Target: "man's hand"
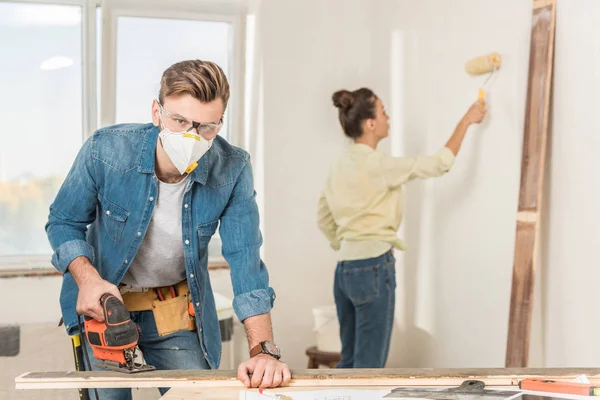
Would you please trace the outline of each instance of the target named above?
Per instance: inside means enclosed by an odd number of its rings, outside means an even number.
[[[77,283],[79,290],[76,307],[77,314],[85,315],[93,318],[100,322],[104,321],[103,309],[100,304],[100,299],[104,293],[111,293],[122,301],[122,298],[119,290],[116,286],[101,278],[96,269],[86,257],[79,257],[72,261],[68,268]]]
[[[253,387],[268,388],[272,388],[280,386],[286,386],[289,382],[291,378],[291,373],[287,365],[271,356],[264,354],[260,354],[241,364],[238,368],[237,378],[248,388]]]

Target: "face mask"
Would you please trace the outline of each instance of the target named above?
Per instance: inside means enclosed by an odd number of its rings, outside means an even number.
[[[198,165],[198,160],[209,150],[212,145],[213,140],[207,140],[198,134],[190,132],[184,132],[176,133],[171,131],[165,127],[159,134],[163,147],[167,155],[181,174],[187,173],[190,174]]]

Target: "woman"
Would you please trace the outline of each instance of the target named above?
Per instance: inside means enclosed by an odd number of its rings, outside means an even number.
[[[462,118],[445,146],[436,155],[411,158],[390,157],[376,150],[379,141],[388,136],[389,127],[387,114],[381,101],[370,89],[362,88],[352,92],[343,89],[333,94],[333,103],[339,110],[339,119],[344,132],[352,141],[344,155],[332,166],[323,194],[320,199],[318,219],[319,227],[329,241],[332,248],[338,251],[338,262],[335,274],[334,293],[341,334],[342,352],[338,368],[383,368],[387,360],[394,316],[395,296],[395,261],[392,248],[403,250],[406,246],[395,236],[402,219],[403,209],[401,186],[412,179],[438,177],[449,171],[454,162],[468,128],[472,124],[481,122],[485,115],[485,105],[483,101],[473,104]]]

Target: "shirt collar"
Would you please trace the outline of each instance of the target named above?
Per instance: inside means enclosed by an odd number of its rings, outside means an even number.
[[[372,152],[376,151],[376,150],[369,146],[365,144],[361,143],[356,143],[354,142],[349,145],[349,147],[350,151],[365,152]]]

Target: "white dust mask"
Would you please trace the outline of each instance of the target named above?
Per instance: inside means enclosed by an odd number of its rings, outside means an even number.
[[[181,132],[177,133],[172,131],[165,127],[159,134],[164,149],[167,155],[177,169],[182,175],[186,173],[190,174],[197,166],[200,159],[210,148],[214,139],[207,140],[202,136],[192,132]]]

